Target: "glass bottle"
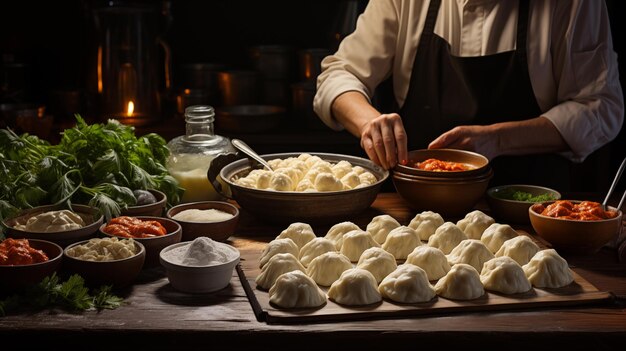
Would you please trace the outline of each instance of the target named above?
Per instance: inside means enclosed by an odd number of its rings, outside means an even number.
[[[228,152],[236,152],[228,138],[215,134],[213,125],[215,113],[213,107],[206,105],[195,105],[185,108],[186,134],[174,138],[167,144],[170,154],[167,163],[168,172],[176,179],[185,190],[181,202],[191,202],[211,200],[217,200],[221,198],[207,178],[207,172],[211,162],[218,154]]]

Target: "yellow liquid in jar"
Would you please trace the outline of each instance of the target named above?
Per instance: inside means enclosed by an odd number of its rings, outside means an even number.
[[[188,154],[171,157],[168,163],[169,172],[179,183],[180,187],[184,188],[185,190],[181,199],[182,203],[190,202],[220,200],[223,197],[217,192],[209,181],[207,176],[207,172],[211,161],[214,157],[213,156]]]

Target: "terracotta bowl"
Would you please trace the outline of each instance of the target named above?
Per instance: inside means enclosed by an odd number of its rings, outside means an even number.
[[[171,219],[179,223],[182,229],[182,241],[192,241],[196,238],[202,236],[208,237],[217,241],[225,241],[233,234],[239,220],[239,211],[237,207],[227,202],[217,201],[202,201],[197,202],[181,204],[173,207],[167,211],[166,216]],[[189,209],[195,209],[204,210],[213,209],[232,214],[234,216],[226,220],[211,222],[201,222],[187,221],[173,218],[176,214]]]
[[[398,173],[408,175],[442,178],[466,178],[488,173],[490,169],[490,164],[488,159],[484,156],[477,153],[464,150],[450,149],[422,149],[409,151],[408,165],[402,165],[398,164],[394,169],[394,173]],[[437,159],[443,161],[462,163],[473,167],[468,171],[440,172],[422,170],[411,166],[418,162],[421,162],[431,158]]]
[[[98,230],[104,219],[102,215],[97,215],[98,209],[94,207],[74,204],[72,205],[74,212],[78,213],[83,219],[87,225],[82,228],[64,231],[47,233],[26,231],[14,228],[15,224],[23,224],[31,217],[48,211],[59,210],[58,206],[51,205],[41,206],[21,211],[15,216],[4,221],[6,228],[6,237],[18,239],[22,238],[31,239],[47,240],[57,244],[64,248],[68,245],[73,243],[93,237],[97,234]]]
[[[618,211],[618,215],[614,218],[605,220],[591,221],[571,220],[551,217],[539,214],[536,209],[540,205],[547,206],[555,201],[550,201],[532,205],[528,210],[530,221],[535,233],[547,241],[558,251],[576,254],[591,254],[600,250],[600,248],[618,236],[622,227],[622,211]],[[617,209],[609,206],[610,210],[617,211]],[[582,201],[572,201],[572,203],[579,203]]]
[[[63,269],[71,274],[77,274],[84,278],[86,284],[92,287],[98,287],[104,285],[111,285],[117,288],[126,286],[132,283],[138,276],[143,268],[146,257],[146,250],[140,242],[134,241],[138,251],[134,256],[122,259],[109,261],[90,261],[76,258],[68,255],[68,249],[78,245],[86,244],[90,240],[86,240],[69,245],[64,251],[63,256]]]
[[[147,216],[136,216],[136,218],[143,220],[152,220],[160,222],[164,226],[167,231],[166,235],[147,238],[132,238],[142,244],[145,248],[146,254],[144,268],[151,268],[159,266],[159,254],[162,249],[172,244],[180,242],[182,237],[182,230],[180,225],[176,221],[167,218]],[[100,233],[105,236],[113,237],[115,236],[104,231],[107,224],[105,223],[100,226]]]
[[[488,189],[486,199],[495,218],[502,223],[529,224],[530,222],[528,208],[536,202],[511,200],[500,197],[499,195],[510,190],[517,191],[521,191],[532,194],[534,196],[545,194],[549,194],[553,196],[555,201],[561,199],[561,194],[556,190],[544,187],[532,185],[514,184],[516,185],[505,185],[493,187]]]
[[[59,270],[63,255],[63,249],[58,245],[50,241],[35,239],[28,239],[30,246],[35,249],[44,251],[50,260],[44,262],[26,265],[18,265],[10,266],[0,265],[0,291],[9,293],[17,291],[39,283],[46,277],[51,275]]]
[[[475,178],[474,180],[460,181],[441,180],[434,178],[427,180],[420,180],[393,173],[392,180],[397,192],[411,207],[417,211],[423,211],[430,210],[438,213],[448,220],[462,217],[473,209],[484,194],[493,175],[492,170],[483,176]]]
[[[143,205],[135,206],[131,206],[125,209],[122,209],[121,214],[123,216],[148,216],[161,217],[165,209],[167,201],[167,196],[163,192],[153,189],[147,190],[154,195],[157,201],[155,203]]]

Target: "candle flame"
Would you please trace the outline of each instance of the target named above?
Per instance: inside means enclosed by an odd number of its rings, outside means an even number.
[[[127,116],[131,118],[134,111],[134,103],[133,101],[129,101],[128,103]]]

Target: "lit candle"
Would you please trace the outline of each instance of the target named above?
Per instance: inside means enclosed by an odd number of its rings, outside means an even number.
[[[132,100],[128,102],[127,115],[128,117],[132,117],[133,116],[134,108],[134,103]]]

